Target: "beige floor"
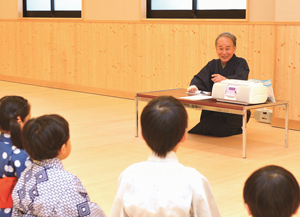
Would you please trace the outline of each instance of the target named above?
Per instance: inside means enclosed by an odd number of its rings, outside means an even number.
[[[124,99],[41,87],[0,81],[0,97],[7,95],[21,95],[28,99],[32,106],[32,116],[34,117],[46,114],[56,113],[65,117],[70,123],[72,150],[70,157],[63,161],[65,168],[79,177],[85,186],[92,201],[97,202],[109,217],[112,205],[117,188],[117,180],[120,173],[128,166],[133,163],[145,160],[150,152],[141,137],[135,138],[135,101]],[[251,172],[262,166],[270,164],[280,165],[291,171],[300,182],[300,131],[289,130],[289,148],[284,148],[284,130],[279,128],[273,128],[268,124],[260,123],[251,118],[248,126],[247,159],[242,159],[242,139],[241,135],[224,138],[216,138],[197,135],[188,135],[187,140],[179,149],[177,154],[180,162],[185,165],[195,168],[209,180],[221,212],[222,216],[228,217],[248,216],[243,206],[242,191],[244,182]],[[200,111],[189,109],[189,129],[198,122]],[[141,111],[146,104],[140,101],[139,110]]]

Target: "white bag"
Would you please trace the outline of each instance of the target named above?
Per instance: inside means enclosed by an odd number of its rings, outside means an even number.
[[[264,83],[262,84],[268,88],[268,100],[269,100],[274,103],[276,102],[275,97],[273,91],[271,79],[265,80],[251,79],[247,81],[252,81]]]

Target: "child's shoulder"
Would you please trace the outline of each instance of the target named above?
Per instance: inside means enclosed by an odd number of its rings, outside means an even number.
[[[13,151],[12,147],[13,147],[12,143],[11,142],[10,135],[6,134],[4,134],[8,136],[6,137],[5,138],[3,132],[0,137],[0,151],[2,152],[6,152],[7,154],[11,154]]]
[[[197,169],[190,167],[184,166],[187,173],[188,173],[195,178],[200,179],[202,179],[207,180],[205,176],[200,173]]]
[[[11,154],[11,158],[13,161],[20,160],[24,161],[29,160],[31,161],[29,156],[27,152],[25,150],[17,148],[14,146],[11,147],[12,151]]]
[[[27,167],[24,171],[21,176],[21,180],[26,178],[26,176],[34,177],[38,175],[39,174],[43,175],[45,174],[47,178],[47,182],[49,179],[49,183],[54,183],[56,182],[65,187],[72,186],[72,184],[81,184],[81,182],[77,176],[68,171],[64,169],[62,164],[60,160],[58,159],[47,159],[49,160],[37,161],[36,161]]]
[[[124,177],[127,177],[128,178],[136,176],[137,174],[141,174],[145,173],[148,169],[147,170],[148,166],[148,162],[147,161],[144,161],[140,162],[134,163],[130,165],[126,168],[124,169],[120,175],[120,177],[126,178]]]
[[[166,163],[162,163],[158,162],[154,163],[150,161],[144,161],[136,163],[135,163],[127,167],[121,174],[122,177],[127,176],[127,177],[132,176],[134,176],[138,174],[142,174],[151,172],[155,171],[159,171],[160,174],[163,173],[167,175],[176,173],[178,176],[191,177],[195,177],[192,179],[201,180],[206,180],[206,178],[198,171],[194,168],[185,166],[182,164],[178,162],[170,164]],[[152,164],[156,164],[155,166]]]
[[[128,166],[123,172],[124,173],[128,173],[133,171],[142,170],[144,167],[145,169],[145,167],[147,163],[147,161],[144,161],[140,162],[134,163]]]

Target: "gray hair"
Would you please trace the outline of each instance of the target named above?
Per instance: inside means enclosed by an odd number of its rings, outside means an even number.
[[[218,39],[221,37],[226,37],[232,40],[234,47],[236,47],[236,38],[232,33],[228,32],[224,32],[222,33],[216,38],[215,42],[215,46],[217,46]]]

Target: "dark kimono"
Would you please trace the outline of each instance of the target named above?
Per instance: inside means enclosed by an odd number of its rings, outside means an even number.
[[[219,74],[229,79],[248,80],[249,69],[248,65],[245,59],[237,57],[234,55],[227,63],[223,69],[222,67],[220,59],[215,59],[211,61],[196,75],[195,75],[190,84],[191,85],[195,85],[200,90],[211,92],[214,83],[211,79],[212,74]],[[242,116],[240,115],[224,113],[202,110],[202,112],[199,123],[189,131],[189,133],[206,135],[210,135],[220,137],[224,137],[242,133]],[[250,111],[247,114],[249,121],[250,115]]]

